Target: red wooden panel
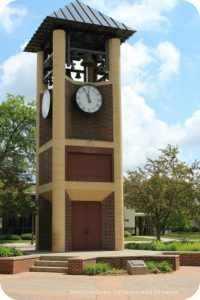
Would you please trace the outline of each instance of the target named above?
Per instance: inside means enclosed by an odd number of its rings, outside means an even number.
[[[68,152],[67,154],[66,175],[66,180],[73,181],[80,181],[103,182],[112,182],[112,173],[113,168],[112,161],[112,155],[110,154],[106,154],[84,153]]]
[[[101,203],[99,202],[87,202],[87,212],[86,210],[87,216],[87,225],[86,246],[87,250],[100,250],[101,248]]]
[[[85,250],[86,248],[85,228],[86,220],[86,208],[84,202],[72,202],[72,250]]]

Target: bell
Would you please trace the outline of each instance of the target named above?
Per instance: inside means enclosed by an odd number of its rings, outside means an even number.
[[[105,75],[107,72],[105,68],[105,65],[104,64],[100,64],[97,68],[97,74],[100,75]]]
[[[79,70],[78,70],[75,77],[77,79],[81,79],[81,75]]]
[[[80,57],[78,51],[73,51],[71,57],[71,59],[76,61],[80,61]]]
[[[99,63],[105,62],[104,61],[103,56],[101,54],[97,54],[96,58],[96,62]]]
[[[93,66],[94,64],[94,60],[91,53],[84,53],[83,57],[83,61],[81,62],[81,66],[88,67]]]

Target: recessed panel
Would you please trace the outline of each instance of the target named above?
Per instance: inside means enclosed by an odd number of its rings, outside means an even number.
[[[108,152],[104,149],[95,148],[91,151],[85,147],[71,147],[72,149],[69,147],[66,153],[66,181],[77,181],[100,182],[113,182],[113,158],[112,149],[108,149]],[[78,148],[74,150],[73,148]]]
[[[49,148],[49,149],[39,154],[39,185],[43,185],[52,182],[52,148]]]

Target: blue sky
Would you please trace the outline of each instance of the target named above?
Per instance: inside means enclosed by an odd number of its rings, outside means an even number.
[[[200,20],[200,16],[194,6],[184,0],[100,0],[81,0],[85,3],[95,8],[137,30],[136,34],[121,46],[122,66],[122,98],[123,120],[123,138],[124,170],[142,165],[147,157],[156,157],[159,148],[165,147],[168,143],[179,146],[181,153],[181,158],[189,162],[196,159],[200,160]],[[46,15],[71,2],[62,0],[17,0],[10,3],[0,14],[0,101],[6,100],[6,92],[24,95],[27,100],[35,99],[36,57],[32,54],[27,54],[22,52],[23,47],[31,37]]]

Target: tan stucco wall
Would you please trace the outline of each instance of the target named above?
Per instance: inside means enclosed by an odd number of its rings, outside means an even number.
[[[71,200],[78,201],[101,201],[114,191],[114,184],[112,183],[92,182],[66,182],[66,190],[71,199]]]
[[[65,31],[61,30],[54,30],[53,35],[53,102],[57,105],[53,105],[53,142],[52,140],[53,150],[52,172],[53,177],[52,188],[53,188],[52,195],[52,250],[55,252],[65,252],[65,162],[65,142],[64,138],[65,134],[65,71],[66,49],[66,35]]]
[[[40,109],[39,111],[40,105],[40,97],[41,93],[43,93],[46,88],[46,86],[43,82],[43,71],[44,55],[43,51],[39,51],[37,54],[37,92],[36,119],[36,198],[38,198],[39,194],[39,138],[40,118]],[[38,229],[39,223],[39,217],[40,216],[36,215],[36,229],[35,227],[36,235],[36,249],[38,249],[39,233],[39,227]]]
[[[109,78],[113,83],[113,109],[114,145],[114,181],[115,203],[115,244],[116,250],[123,250],[124,248],[123,240],[124,238],[123,209],[123,192],[122,169],[122,156],[121,133],[121,86],[120,73],[121,75],[120,68],[120,39],[114,38],[109,40]]]

